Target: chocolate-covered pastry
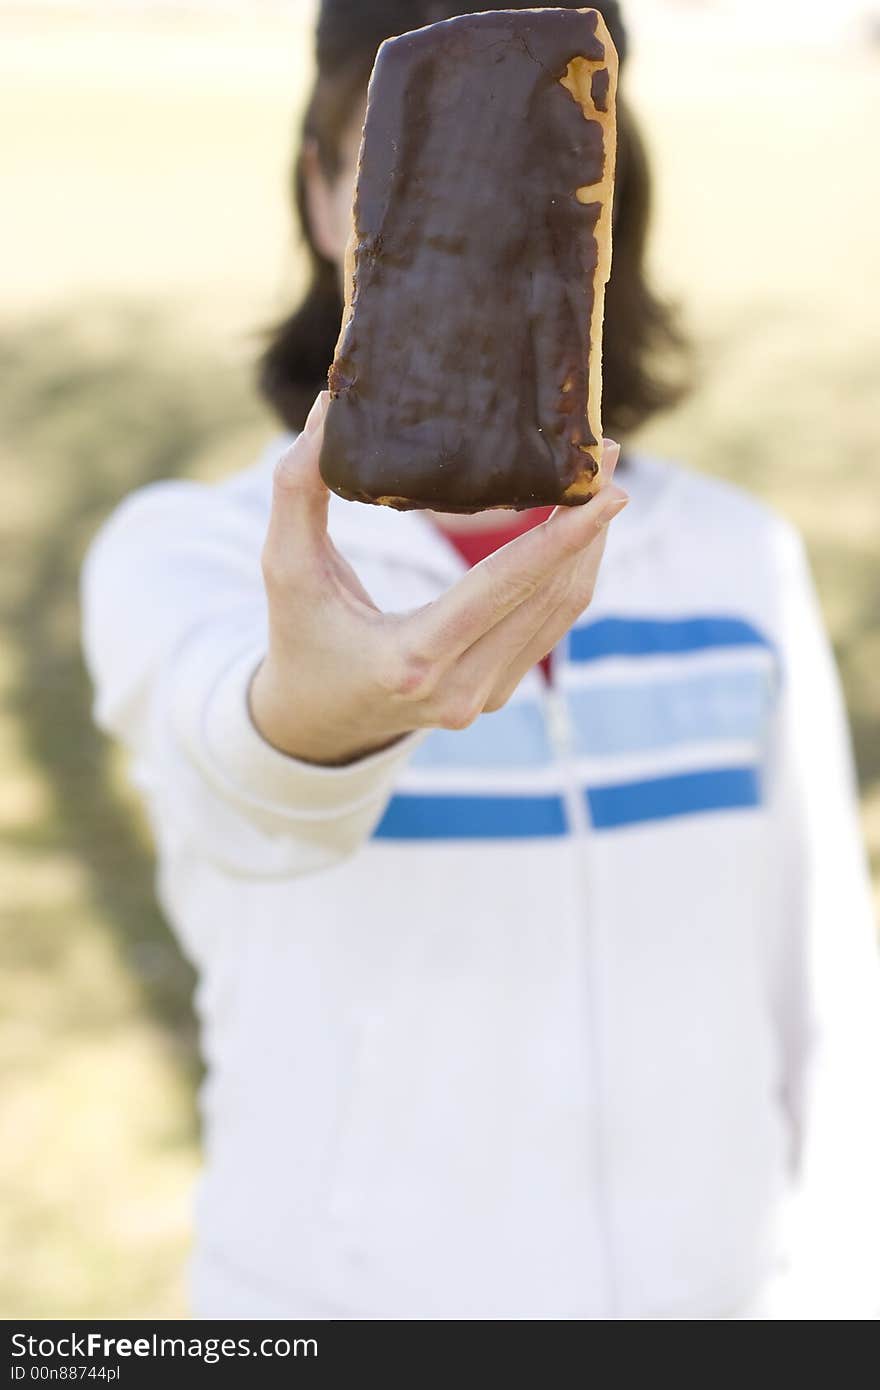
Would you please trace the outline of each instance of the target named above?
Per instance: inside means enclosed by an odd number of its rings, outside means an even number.
[[[583,502],[598,489],[601,454],[601,334],[605,286],[610,270],[617,57],[603,20],[594,9],[484,12],[450,19],[384,42],[371,78],[346,268],[346,308],[331,375],[320,471],[329,487],[348,499],[451,512]]]

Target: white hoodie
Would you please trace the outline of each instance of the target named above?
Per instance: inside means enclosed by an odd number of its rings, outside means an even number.
[[[96,720],[128,746],[158,844],[160,900],[201,976],[197,996],[208,1076],[202,1094],[206,1160],[199,1196],[192,1299],[198,1316],[434,1319],[867,1318],[880,1306],[880,1125],[880,987],[841,699],[800,544],[787,525],[732,487],[637,457],[622,478],[633,502],[612,527],[596,598],[554,657],[554,690],[531,672],[509,705],[462,732],[435,732],[339,770],[300,764],[265,745],[248,719],[245,689],[265,646],[266,614],[258,562],[268,517],[274,447],[257,467],[214,486],[178,481],[149,486],[126,501],[100,533],[84,568],[85,648],[97,689]],[[425,602],[456,580],[464,563],[426,517],[331,500],[331,533],[380,607],[402,610]]]

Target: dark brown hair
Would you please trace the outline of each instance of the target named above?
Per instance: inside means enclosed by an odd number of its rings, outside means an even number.
[[[603,348],[603,424],[612,435],[627,434],[655,412],[676,402],[684,392],[683,380],[658,373],[658,359],[683,352],[684,340],[668,307],[653,294],[646,280],[644,261],[652,191],[646,151],[635,120],[624,100],[618,100],[618,160],[615,192],[613,268],[607,291]],[[317,76],[302,124],[302,142],[313,140],[324,175],[331,180],[339,173],[341,142],[364,95],[377,48],[386,37],[463,12],[465,6],[452,0],[322,0],[317,29]],[[325,385],[341,321],[342,307],[338,267],[318,251],[309,225],[301,146],[293,166],[293,189],[296,212],[310,262],[310,282],[296,311],[273,331],[259,365],[259,384],[263,395],[290,429],[299,429],[315,396]],[[594,7],[602,11],[622,63],[627,51],[626,34],[616,0],[598,0]],[[497,6],[481,0],[477,8],[530,8],[532,4],[508,0]]]

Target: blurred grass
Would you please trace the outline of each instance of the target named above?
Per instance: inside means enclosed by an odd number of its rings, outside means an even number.
[[[215,476],[250,462],[271,426],[249,390],[254,328],[274,315],[288,292],[284,173],[292,111],[303,83],[305,5],[285,18],[90,22],[76,17],[10,20],[0,58],[0,105],[10,158],[0,357],[0,541],[6,561],[0,574],[0,799],[3,953],[0,1040],[6,1144],[0,1153],[5,1235],[0,1251],[0,1314],[7,1316],[182,1316],[185,1306],[181,1268],[188,1242],[190,1187],[197,1167],[191,979],[153,902],[150,843],[118,756],[94,731],[78,649],[77,574],[85,544],[104,515],[130,488],[163,475]],[[864,132],[876,127],[880,97],[872,55],[852,54],[822,69],[822,103],[812,99],[816,57],[728,50],[687,60],[688,81],[670,86],[662,50],[639,53],[630,78],[661,173],[656,260],[661,282],[685,300],[699,348],[700,390],[684,408],[653,426],[643,443],[754,488],[805,529],[848,691],[874,863],[880,868],[880,592],[877,392],[880,346],[877,318],[879,175],[864,155]]]
[[[196,1140],[193,1093],[197,1070],[190,1000],[192,980],[154,904],[149,840],[123,778],[120,757],[91,725],[90,694],[78,654],[77,578],[83,547],[111,504],[132,486],[191,469],[201,450],[253,452],[253,407],[241,371],[179,354],[165,329],[130,311],[112,313],[98,343],[67,321],[45,321],[0,340],[0,379],[5,430],[1,511],[4,711],[0,728],[4,976],[0,1058],[4,1079],[4,1131],[10,1138],[0,1157],[5,1237],[0,1254],[0,1306],[7,1315],[173,1313],[181,1307],[180,1264],[188,1230],[187,1194],[193,1173]]]

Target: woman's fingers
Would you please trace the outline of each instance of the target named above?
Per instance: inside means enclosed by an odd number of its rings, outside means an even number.
[[[621,445],[610,438],[602,438],[603,450],[601,466],[601,478],[603,485],[611,482],[621,455]]]
[[[319,462],[324,420],[329,393],[321,392],[312,407],[303,430],[277,463],[274,474],[272,508],[264,555],[266,560],[281,570],[300,559],[308,545],[321,540],[326,534],[329,493],[320,475]]]
[[[547,521],[514,540],[477,565],[442,596],[408,618],[409,637],[428,658],[447,664],[455,661],[511,613],[530,602],[559,567],[577,558],[602,532],[607,523],[626,504],[626,495],[614,486],[606,486],[586,505],[557,509]]]
[[[489,711],[501,708],[509,699],[525,675],[557,646],[583,611],[590,603],[605,542],[604,536],[593,546],[595,562],[592,573],[581,577],[572,589],[571,595],[551,613],[497,676],[484,708]]]
[[[591,601],[605,545],[606,530],[604,525],[595,538],[576,559],[558,570],[545,586],[545,592],[509,615],[471,648],[458,662],[457,668],[466,679],[481,682],[483,690],[490,689],[486,708],[497,708],[505,702],[525,673],[552,649]],[[609,506],[609,519],[626,506],[627,496],[616,489],[617,500]]]

